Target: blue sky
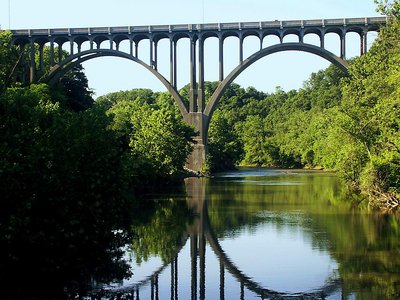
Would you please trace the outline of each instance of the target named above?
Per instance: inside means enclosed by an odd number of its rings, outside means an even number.
[[[372,0],[197,0],[119,0],[109,1],[75,0],[63,1],[37,0],[33,1],[21,0],[0,0],[0,24],[2,29],[43,28],[88,27],[102,26],[139,25],[233,22],[303,19],[319,19],[379,16]],[[299,89],[311,73],[327,67],[328,63],[322,59],[313,55],[299,52],[276,53],[266,57],[256,63],[238,77],[235,82],[245,87],[252,86],[270,93],[280,85],[284,90]],[[109,92],[140,87],[144,87],[162,91],[166,89],[149,72],[132,62],[116,58],[100,58],[83,63],[91,86],[98,96]],[[218,72],[217,41],[212,39],[206,43],[205,55],[206,59],[205,80],[217,80]],[[188,44],[185,40],[178,44],[178,87],[181,87],[188,82]],[[225,75],[238,64],[237,39],[229,38],[225,43]],[[164,76],[169,78],[169,51],[168,45],[161,43],[159,50],[159,69]],[[359,41],[356,35],[349,35],[347,45],[348,57],[357,56],[359,49]],[[244,44],[245,57],[257,50],[258,41],[254,38],[247,38]],[[334,36],[328,36],[326,42],[328,50],[338,53],[338,39]],[[148,61],[148,45],[142,43],[140,48],[141,60]],[[372,32],[369,36],[370,43],[376,35]],[[315,43],[319,42],[311,37],[308,42]]]

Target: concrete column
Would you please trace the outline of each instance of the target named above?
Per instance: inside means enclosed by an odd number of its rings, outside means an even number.
[[[59,44],[58,45],[58,62],[59,64],[62,60],[63,59],[62,56],[63,52],[62,45],[61,43]]]
[[[81,52],[81,48],[82,44],[80,43],[77,44],[78,48],[78,53],[80,53]]]
[[[110,37],[109,43],[110,41],[110,50],[114,49],[113,48],[113,41]],[[77,51],[80,52],[80,50]],[[79,43],[78,46],[79,48]]]
[[[150,43],[150,60],[149,64],[151,68],[152,67],[153,69],[154,65],[153,49],[153,40],[150,39],[149,41]]]
[[[19,53],[21,56],[21,60],[20,64],[22,67],[22,75],[21,80],[23,83],[27,83],[27,77],[28,73],[26,67],[25,55],[22,54],[25,53],[25,45],[20,45],[19,48]]]
[[[170,82],[174,87],[174,54],[173,52],[174,50],[173,41],[171,37],[170,42]]]
[[[219,80],[221,83],[224,79],[224,70],[223,53],[223,44],[224,42],[221,36],[219,39]]]
[[[174,63],[173,69],[174,67],[173,74],[174,78],[173,83],[174,88],[177,89],[178,80],[177,65],[177,41],[174,41],[173,48],[173,65]]]
[[[31,41],[30,50],[30,83],[34,83],[36,78],[35,78],[36,73],[35,75],[36,71],[35,56],[35,46],[33,41]]]
[[[44,73],[44,65],[43,52],[44,46],[45,45],[41,44],[39,46],[39,69],[40,75],[43,75]]]
[[[128,40],[130,41],[130,55],[133,56],[133,40],[132,39]]]
[[[157,49],[158,44],[156,41],[154,44],[154,66],[155,70],[157,70],[158,60],[158,47]]]
[[[73,55],[74,53],[74,43],[71,39],[70,44],[70,54]]]
[[[54,64],[54,41],[50,41],[50,65],[53,66]]]
[[[320,39],[320,47],[324,49],[325,47],[325,41],[324,43],[325,39],[325,34],[321,34]]]
[[[195,171],[200,172],[204,166],[206,158],[207,147],[206,130],[208,122],[208,117],[201,112],[192,112],[185,116],[185,121],[189,124],[193,125],[198,133],[199,132],[198,136],[193,139],[197,142],[193,145],[193,150],[189,157],[186,165],[188,169]]]
[[[139,49],[138,48],[139,44],[135,42],[135,57],[138,58],[139,52],[138,53]]]
[[[190,45],[190,80],[189,101],[189,112],[197,112],[196,85],[196,40],[193,38],[191,38]]]
[[[299,43],[303,43],[304,41],[304,34],[302,33],[300,33],[299,38]]]
[[[239,39],[239,63],[242,64],[243,60],[243,39],[241,36]]]
[[[340,55],[342,59],[346,59],[346,35],[344,31],[341,37],[341,53]]]
[[[363,42],[363,47],[364,45],[363,52],[364,54],[367,53],[368,49],[368,35],[367,37],[368,31],[364,31]]]
[[[198,96],[197,100],[198,112],[203,112],[205,105],[205,93],[204,88],[205,90],[204,81],[204,40],[200,39],[199,42],[199,51],[198,66],[199,70],[198,77]]]

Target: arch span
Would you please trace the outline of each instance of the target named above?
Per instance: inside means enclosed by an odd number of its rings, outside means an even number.
[[[301,43],[282,43],[265,48],[253,54],[241,63],[218,85],[206,107],[204,113],[208,121],[205,130],[207,136],[209,123],[222,95],[230,84],[246,69],[255,62],[268,55],[279,52],[288,51],[299,51],[306,52],[317,55],[327,60],[347,73],[348,63],[349,62],[320,47],[309,44]]]
[[[117,50],[109,49],[94,49],[90,50],[86,50],[70,56],[66,59],[52,67],[47,75],[42,79],[52,85],[57,81],[69,71],[77,65],[94,58],[110,56],[114,57],[118,57],[130,60],[135,62],[139,64],[145,68],[153,74],[156,78],[162,82],[172,96],[176,102],[183,117],[185,118],[188,113],[188,110],[181,97],[177,90],[172,86],[166,78],[162,76],[159,72],[136,57],[126,53]]]

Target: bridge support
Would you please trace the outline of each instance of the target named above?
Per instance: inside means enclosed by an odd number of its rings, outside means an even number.
[[[207,148],[207,130],[209,119],[204,113],[205,103],[204,67],[204,39],[197,37],[191,40],[190,55],[190,79],[189,102],[189,111],[185,118],[185,121],[194,127],[198,133],[198,136],[196,137],[193,151],[188,159],[187,168],[200,173],[205,167]],[[198,64],[196,64],[196,44],[198,41]],[[198,83],[196,80],[196,71],[198,71]]]
[[[205,167],[207,148],[206,129],[208,122],[208,118],[204,113],[200,112],[192,112],[187,114],[185,121],[189,124],[193,126],[198,133],[197,137],[195,138],[195,142],[193,150],[191,154],[188,159],[186,167],[191,170],[198,172],[201,172]]]

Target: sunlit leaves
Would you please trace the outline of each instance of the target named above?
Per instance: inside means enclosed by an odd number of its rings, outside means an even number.
[[[115,93],[104,96],[97,100],[102,105],[109,106],[108,113],[113,118],[112,127],[115,132],[119,135],[125,146],[129,148],[131,157],[127,162],[132,169],[132,172],[139,171],[139,174],[145,176],[165,178],[172,175],[176,175],[183,170],[186,160],[192,149],[192,139],[195,134],[194,130],[186,124],[184,122],[171,98],[163,93],[154,93],[149,90],[141,89],[131,91]]]

